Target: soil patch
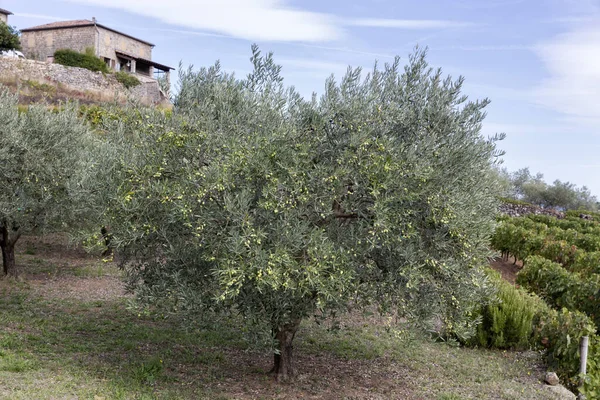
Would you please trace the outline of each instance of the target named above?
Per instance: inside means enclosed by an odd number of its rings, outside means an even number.
[[[523,266],[521,261],[517,261],[515,265],[514,258],[510,257],[507,261],[501,257],[496,257],[490,264],[491,268],[501,273],[502,277],[507,281],[514,285],[516,281],[516,277],[517,273],[521,270]]]

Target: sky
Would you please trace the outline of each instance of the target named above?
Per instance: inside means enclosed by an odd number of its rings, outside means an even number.
[[[219,59],[224,69],[243,77],[250,71],[250,46],[256,42],[263,51],[273,51],[288,84],[293,85],[304,95],[323,92],[325,79],[332,74],[341,78],[349,65],[370,70],[377,59],[380,64],[391,61],[397,54],[405,61],[415,46],[428,47],[428,63],[455,77],[462,75],[467,79],[462,91],[472,99],[490,98],[482,134],[490,136],[503,131],[508,137],[498,145],[505,151],[504,166],[511,171],[528,166],[533,173],[542,172],[548,183],[556,179],[586,186],[600,198],[600,27],[600,0],[303,0],[0,0],[0,7],[13,11],[8,23],[20,29],[60,20],[97,18],[98,22],[155,44],[153,61],[173,66],[209,66]]]

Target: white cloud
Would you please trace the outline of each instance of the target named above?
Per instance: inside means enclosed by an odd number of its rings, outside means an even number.
[[[344,18],[328,14],[307,11],[287,5],[289,0],[175,0],[161,1],[139,0],[69,0],[77,3],[118,9],[156,19],[169,24],[187,28],[203,30],[236,38],[251,40],[294,42],[318,42],[333,41],[345,37],[345,27],[390,28],[412,30],[437,29],[465,27],[473,24],[458,21],[436,20],[421,20],[364,18],[358,19]]]
[[[534,91],[533,93],[536,103],[561,113],[568,117],[574,118],[586,124],[595,123],[600,123],[600,26],[597,24],[590,27],[578,29],[558,36],[547,42],[538,46],[534,49],[546,68],[548,75]]]
[[[333,40],[342,37],[343,31],[337,25],[334,18],[325,14],[303,11],[287,6],[283,0],[179,0],[159,1],[137,0],[70,0],[79,3],[114,8],[157,19],[170,24],[197,29],[202,29],[230,36],[255,40],[282,41],[298,41],[315,42]]]
[[[396,19],[366,18],[359,19],[351,19],[346,21],[346,24],[352,26],[386,28],[395,28],[412,30],[431,29],[456,28],[472,26],[474,25],[472,23],[446,20],[418,20]]]
[[[439,46],[432,47],[432,50],[450,50],[473,51],[494,51],[532,51],[532,46],[517,44],[507,44],[505,45],[461,45],[443,46]]]
[[[14,13],[14,17],[19,17],[35,19],[39,19],[55,21],[65,20],[65,18],[58,17],[54,16],[37,14],[23,13]]]

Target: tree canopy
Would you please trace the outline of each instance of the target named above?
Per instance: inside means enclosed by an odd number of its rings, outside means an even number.
[[[20,50],[21,48],[19,35],[19,31],[13,27],[6,24],[0,21],[0,52],[10,50]]]
[[[25,112],[17,108],[17,97],[4,90],[0,95],[0,157],[0,241],[3,255],[4,274],[16,274],[14,252],[14,246],[22,234],[53,229],[65,230],[74,219],[79,210],[77,178],[86,168],[86,155],[89,150],[92,139],[88,130],[79,118],[77,108],[71,105],[57,113],[44,105],[29,106]]]
[[[523,168],[511,173],[506,170],[499,171],[500,178],[504,183],[504,188],[505,196],[544,207],[567,209],[584,209],[593,211],[598,210],[598,200],[596,196],[592,195],[590,191],[586,186],[578,187],[574,183],[556,180],[551,184],[545,183],[543,174],[539,173],[533,175],[528,168]]]
[[[398,59],[365,75],[351,67],[341,80],[327,79],[323,96],[305,100],[291,87],[286,87],[271,53],[264,56],[253,46],[253,71],[243,80],[222,71],[218,62],[214,67],[180,71],[180,86],[173,113],[138,109],[118,110],[125,116],[102,119],[98,128],[109,135],[104,150],[99,194],[106,205],[105,215],[132,287],[143,301],[176,312],[196,312],[205,318],[225,311],[240,314],[255,337],[270,338],[275,348],[273,372],[282,380],[293,376],[292,341],[302,320],[316,315],[323,317],[353,307],[376,307],[383,312],[394,312],[425,327],[441,323],[445,334],[463,337],[472,334],[475,323],[470,311],[489,292],[483,272],[497,207],[495,138],[482,138],[480,131],[488,101],[469,101],[461,92],[463,77],[454,80],[427,66],[425,51],[416,51],[403,69]]]

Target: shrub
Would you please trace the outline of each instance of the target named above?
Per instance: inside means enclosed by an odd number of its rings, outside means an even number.
[[[21,48],[20,40],[19,35],[19,31],[15,28],[8,25],[3,22],[0,22],[0,51],[15,50],[20,50]]]
[[[596,328],[590,318],[578,311],[569,311],[563,308],[559,311],[547,307],[534,319],[534,338],[537,343],[545,348],[548,366],[556,371],[561,377],[567,386],[574,390],[578,385],[578,378],[580,357],[579,348],[580,341],[583,336],[590,336],[596,342],[595,336]],[[594,359],[594,353],[590,352],[589,359]],[[590,371],[594,371],[594,366]]]
[[[558,309],[565,307],[570,310],[577,310],[585,313],[596,323],[600,323],[600,305],[598,301],[600,294],[600,274],[591,274],[582,279],[579,274],[567,271],[559,264],[538,256],[528,257],[527,264],[517,276],[517,282],[539,295],[552,306]]]
[[[103,60],[95,56],[92,49],[86,49],[86,53],[80,53],[76,51],[68,49],[63,49],[55,51],[54,58],[55,62],[61,65],[84,68],[93,71],[99,71],[107,74],[109,71],[108,67]]]
[[[571,390],[578,386],[579,348],[581,337],[590,335],[589,364],[585,393],[596,393],[600,379],[600,363],[595,361],[600,349],[600,342],[595,334],[596,328],[591,318],[579,311],[568,311],[565,307],[559,311],[552,308],[536,295],[527,293],[523,288],[515,287],[500,278],[497,273],[491,272],[491,279],[497,287],[497,299],[480,309],[481,324],[477,327],[477,335],[466,344],[501,349],[510,348],[515,349],[536,348],[545,349],[548,366],[556,371]]]
[[[477,330],[477,335],[470,343],[486,347],[505,349],[509,348],[520,349],[528,348],[532,345],[533,321],[536,315],[548,306],[540,298],[512,285],[501,278],[497,273],[493,272],[492,278],[497,287],[497,301],[492,302],[482,308],[481,313],[482,321]]]
[[[576,255],[574,263],[572,267],[572,271],[580,273],[585,276],[595,273],[597,274],[600,273],[600,252],[591,252],[579,251]]]
[[[124,71],[120,71],[115,73],[115,76],[118,82],[119,82],[127,89],[135,87],[141,84],[141,83],[138,78]]]
[[[568,243],[563,240],[546,240],[543,245],[538,254],[543,257],[556,263],[562,264],[563,267],[569,269],[575,261],[578,251],[577,247]]]
[[[578,292],[579,281],[568,271],[564,269],[561,265],[539,256],[528,257],[526,266],[521,270],[517,276],[517,283],[524,286],[540,296],[551,305],[557,308],[565,307],[569,309],[577,309],[578,304],[574,294]]]

